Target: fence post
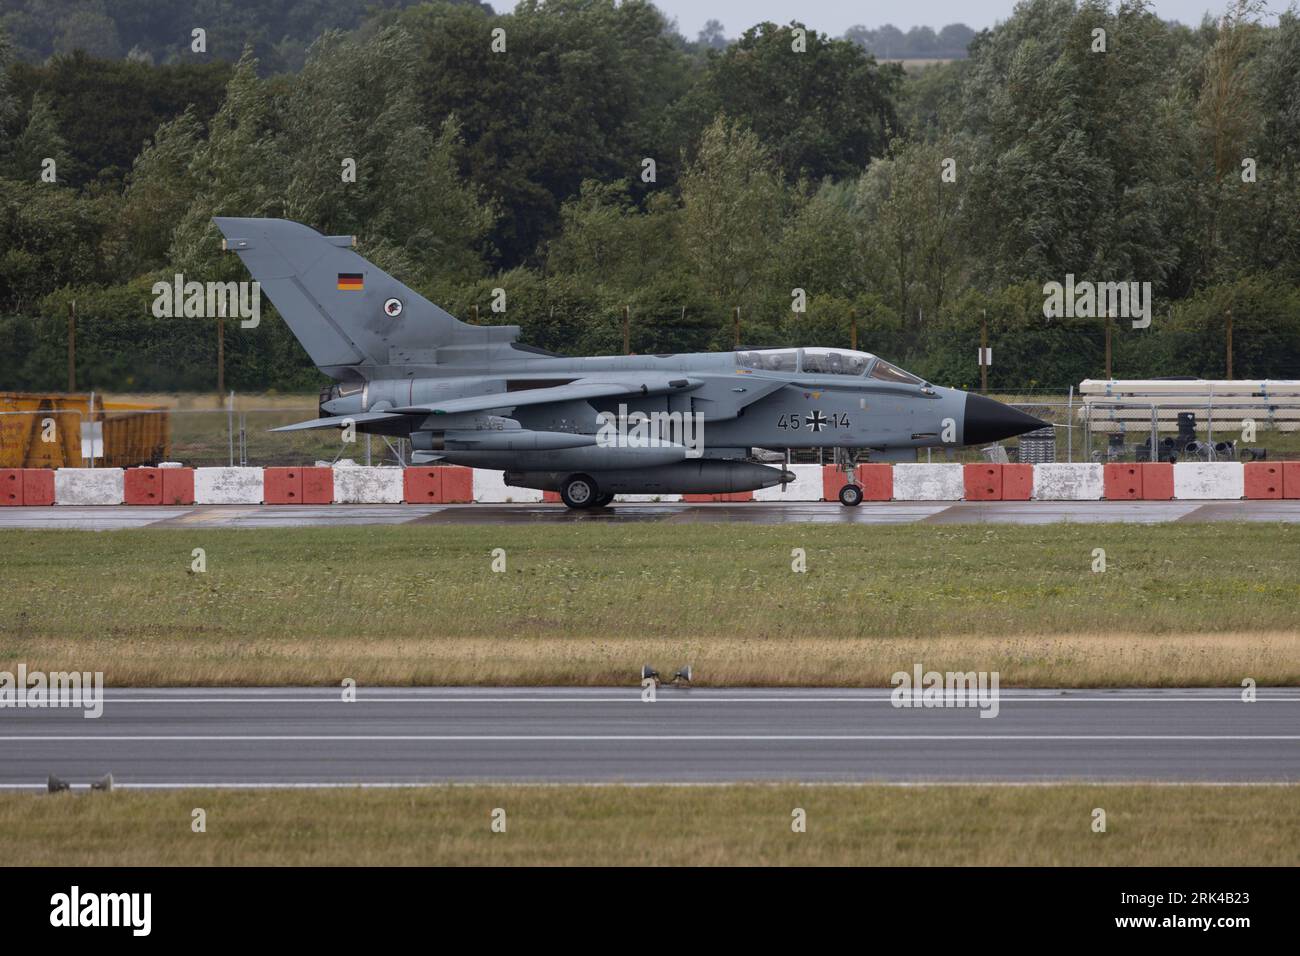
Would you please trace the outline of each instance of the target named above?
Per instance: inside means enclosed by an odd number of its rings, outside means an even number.
[[[1067,404],[1067,462],[1073,463],[1072,445],[1073,431],[1073,420],[1072,409],[1074,393],[1074,386],[1070,385]]]
[[[1151,406],[1151,441],[1149,461],[1153,463],[1158,461],[1158,406],[1153,402]]]

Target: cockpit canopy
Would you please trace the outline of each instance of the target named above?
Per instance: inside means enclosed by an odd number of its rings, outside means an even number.
[[[899,384],[924,385],[921,379],[869,353],[853,350],[817,347],[798,349],[760,349],[735,352],[738,367],[764,371],[826,375],[866,376],[877,380]]]

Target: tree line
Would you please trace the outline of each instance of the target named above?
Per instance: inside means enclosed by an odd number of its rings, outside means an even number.
[[[743,345],[859,345],[945,385],[975,386],[982,323],[994,348],[991,388],[1060,388],[1103,373],[1104,322],[1043,317],[1045,282],[1150,282],[1155,304],[1150,328],[1136,329],[1121,316],[1111,323],[1116,375],[1224,375],[1224,323],[1231,312],[1238,377],[1300,377],[1300,21],[1293,8],[1269,26],[1250,4],[1192,28],[1164,22],[1139,0],[1025,0],[1005,22],[972,38],[968,58],[915,70],[879,61],[858,43],[794,24],[759,23],[722,48],[684,41],[652,4],[635,0],[528,0],[508,14],[450,2],[377,5],[355,28],[323,32],[294,71],[268,71],[251,42],[234,62],[150,62],[73,53],[25,64],[0,32],[0,361],[5,387],[57,388],[65,377],[66,314],[76,301],[80,382],[102,389],[212,388],[216,338],[210,321],[152,318],[150,286],[179,272],[202,281],[247,278],[236,257],[221,255],[211,216],[286,216],[332,234],[357,234],[361,253],[458,316],[522,325],[526,342],[572,355],[621,352],[626,308],[633,352],[732,348],[738,318]],[[254,330],[225,329],[227,382],[238,389],[307,389],[321,379],[273,312]],[[505,290],[506,315],[491,312],[495,289]]]

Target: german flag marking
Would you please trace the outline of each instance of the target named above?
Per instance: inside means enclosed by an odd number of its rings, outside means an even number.
[[[337,289],[345,291],[362,291],[364,288],[364,281],[363,274],[349,273],[340,273],[337,279]]]

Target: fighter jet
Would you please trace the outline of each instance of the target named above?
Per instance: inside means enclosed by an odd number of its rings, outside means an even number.
[[[915,460],[917,449],[991,443],[1046,426],[1044,422],[982,396],[934,385],[869,352],[832,348],[750,348],[718,353],[567,357],[519,343],[519,327],[466,324],[357,254],[353,237],[326,236],[307,226],[283,219],[215,218],[225,249],[237,253],[319,369],[336,383],[320,391],[319,418],[275,430],[355,427],[355,431],[410,439],[413,463],[437,462],[503,471],[508,486],[557,491],[572,509],[607,506],[618,494],[733,493],[769,487],[793,480],[791,472],[755,461],[756,451],[800,448],[866,449],[873,461]],[[847,507],[860,504],[863,492],[850,477],[839,499]]]

